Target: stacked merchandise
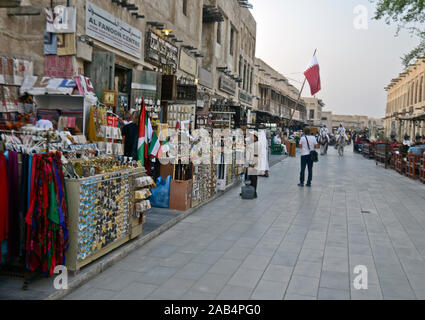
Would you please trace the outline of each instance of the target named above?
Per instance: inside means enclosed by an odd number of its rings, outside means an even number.
[[[124,153],[122,142],[122,135],[121,131],[118,127],[118,122],[116,117],[108,115],[108,111],[105,107],[91,106],[90,117],[88,127],[88,137],[89,141],[94,142],[98,142],[99,150],[104,153],[108,155],[113,155],[122,156]]]
[[[70,161],[71,166],[67,165],[66,168],[76,173],[77,179],[66,179],[66,188],[69,212],[69,217],[71,229],[70,238],[70,249],[67,256],[67,266],[69,270],[76,271],[86,265],[141,234],[144,217],[143,213],[150,209],[150,202],[145,200],[150,194],[149,188],[154,184],[151,177],[146,176],[145,169],[137,167],[137,163],[125,163],[112,157],[104,157],[94,159]]]
[[[176,128],[178,123],[182,124],[182,122],[190,122],[194,124],[195,124],[195,112],[196,108],[195,105],[170,105],[168,108],[168,127],[171,128]]]
[[[68,244],[68,218],[64,187],[64,180],[60,153],[28,154],[10,150],[0,154],[0,181],[2,188],[2,207],[0,221],[1,263],[16,264],[31,271],[39,271],[51,276],[56,266],[65,264],[65,254]]]
[[[134,196],[132,200],[132,205],[134,208],[133,215],[131,218],[132,238],[133,238],[142,234],[142,228],[144,223],[146,219],[145,212],[151,209],[151,204],[148,199],[152,194],[150,189],[156,187],[152,178],[143,174],[142,176],[136,177],[131,181],[132,186],[132,190],[134,190]]]
[[[213,166],[209,165],[198,165],[200,166],[195,166],[194,170],[193,183],[192,204],[192,208],[198,207],[200,205],[210,199],[215,195],[215,183],[213,179]]]
[[[123,178],[122,173],[116,173],[98,179],[94,178],[88,180],[81,184],[80,189],[80,212],[78,224],[79,225],[78,248],[77,258],[81,261],[89,257],[115,241],[124,237],[129,234],[129,184],[127,180]]]

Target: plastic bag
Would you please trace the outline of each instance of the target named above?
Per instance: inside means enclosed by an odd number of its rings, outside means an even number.
[[[149,199],[152,207],[165,208],[169,208],[170,196],[170,189],[172,177],[170,176],[169,175],[165,181],[160,177],[158,178],[156,182],[157,188],[151,190],[152,195]]]

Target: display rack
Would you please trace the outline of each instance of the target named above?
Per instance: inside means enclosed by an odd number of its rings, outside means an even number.
[[[135,219],[133,202],[134,196],[134,179],[146,176],[145,168],[137,168],[118,171],[81,179],[65,179],[67,198],[70,236],[70,243],[66,258],[68,270],[77,272],[83,267],[89,264],[141,234],[142,230],[139,224],[143,223],[144,219]],[[101,188],[108,189],[107,193],[112,193],[111,198],[116,197],[112,205],[108,205],[107,197],[96,198],[93,206],[84,208],[85,198],[90,197],[97,197]],[[114,194],[108,188],[120,189],[118,193]],[[107,241],[101,238],[105,235],[109,236]],[[90,212],[85,213],[84,209]]]

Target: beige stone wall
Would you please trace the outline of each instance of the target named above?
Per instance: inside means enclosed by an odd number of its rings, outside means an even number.
[[[95,49],[111,51],[117,55],[117,60],[125,62],[129,66],[142,68],[142,66],[153,67],[144,62],[145,42],[145,33],[148,29],[147,21],[155,21],[164,23],[166,27],[172,29],[177,38],[184,41],[184,45],[191,45],[201,50],[202,11],[203,1],[193,0],[188,0],[188,16],[183,15],[182,1],[168,0],[134,0],[135,4],[140,7],[139,12],[147,17],[143,19],[137,19],[131,15],[132,11],[127,10],[109,1],[101,0],[89,1],[128,24],[142,31],[143,35],[142,48],[142,58],[138,59],[121,51],[95,40]],[[40,16],[23,16],[9,17],[6,9],[0,9],[0,43],[5,44],[0,47],[0,55],[13,56],[31,59],[34,60],[35,74],[44,74],[43,34],[46,22],[44,10]],[[85,0],[71,0],[69,4],[77,7],[77,36],[85,35]],[[45,8],[50,6],[50,0],[26,0],[23,4]],[[66,5],[66,0],[54,0],[55,5]],[[178,75],[185,75],[179,69]]]
[[[309,123],[315,126],[320,126],[322,123],[322,109],[324,105],[322,101],[321,100],[316,98],[304,97],[303,100],[305,101],[307,110],[307,119]],[[309,116],[311,115],[311,111],[314,111],[314,117],[312,118]]]
[[[416,63],[400,74],[397,78],[393,79],[387,88],[388,93],[387,100],[385,125],[385,133],[388,138],[394,132],[399,140],[403,139],[405,134],[410,135],[411,139],[415,138],[416,134],[425,135],[425,121],[416,122],[403,120],[401,119],[412,118],[425,115],[425,59],[419,59]]]

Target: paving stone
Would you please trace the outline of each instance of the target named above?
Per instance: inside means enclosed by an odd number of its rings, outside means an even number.
[[[181,298],[191,287],[195,282],[194,280],[181,279],[177,278],[171,278],[163,284],[150,295],[151,298],[155,298],[167,300],[176,300]]]
[[[226,275],[230,275],[234,274],[237,269],[241,266],[241,261],[239,260],[225,259],[220,259],[216,264],[209,269],[209,273]]]
[[[290,279],[293,273],[293,269],[294,268],[285,266],[277,265],[269,265],[262,277],[262,280],[270,281],[283,282],[289,282]]]
[[[141,274],[136,272],[126,271],[120,271],[113,274],[106,274],[97,278],[90,282],[90,285],[95,288],[109,290],[119,291],[123,289],[133,282],[141,278]]]
[[[199,280],[195,283],[191,289],[193,291],[195,291],[208,294],[219,294],[226,284],[229,279],[231,275],[227,275],[207,273]]]
[[[344,300],[350,300],[350,293],[349,291],[324,288],[320,287],[319,290],[318,300],[339,300],[337,301]]]
[[[319,285],[319,279],[310,277],[300,276],[293,275],[290,281],[287,291],[288,294],[294,294],[308,296],[313,297],[317,297]]]
[[[186,265],[179,271],[175,274],[176,279],[177,278],[191,280],[199,280],[211,267],[211,265],[206,264],[202,264],[194,262],[191,262]]]
[[[323,271],[321,275],[320,282],[320,287],[323,288],[333,289],[347,291],[347,293],[350,289],[350,278],[348,273],[329,271]]]
[[[127,287],[120,291],[117,295],[113,296],[114,301],[115,300],[142,300],[149,296],[149,295],[157,289],[158,289],[158,286],[148,284],[144,283],[134,282]]]
[[[306,296],[294,294],[286,294],[284,300],[299,301],[308,300],[317,300],[317,297],[310,296]]]
[[[89,288],[89,289],[82,291],[83,290],[78,290],[71,294],[66,297],[66,300],[109,300],[113,298],[117,293],[117,291],[101,289],[97,288]]]
[[[307,261],[298,260],[293,273],[295,275],[305,276],[317,278],[320,278],[322,270],[322,263]]]
[[[154,267],[153,269],[139,277],[137,280],[139,282],[157,285],[161,285],[164,283],[175,274],[178,270],[177,268],[163,267]]]
[[[223,300],[221,301],[232,300],[249,300],[254,289],[255,288],[250,288],[238,286],[230,285],[226,285],[220,293],[217,298],[217,300]]]
[[[263,270],[259,270],[243,268],[239,268],[229,281],[228,284],[234,286],[245,287],[254,289],[262,276],[262,275],[264,271]]]
[[[275,255],[273,257],[271,261],[271,264],[277,265],[281,265],[291,267],[295,266],[296,263],[298,259],[298,254],[291,252],[277,251]]]
[[[244,261],[242,265],[243,268],[260,270],[264,271],[270,263],[271,257],[253,255],[249,255]]]
[[[288,283],[284,282],[280,282],[261,280],[257,286],[254,292],[251,297],[254,300],[283,300],[283,299]]]

